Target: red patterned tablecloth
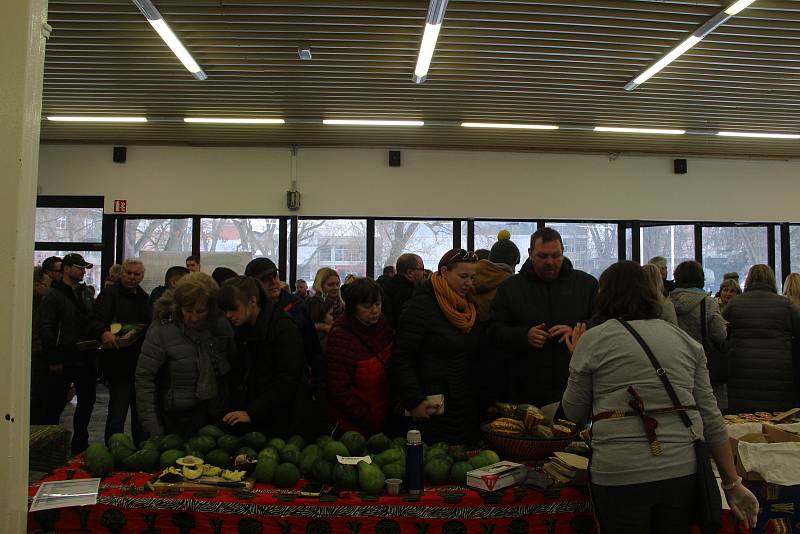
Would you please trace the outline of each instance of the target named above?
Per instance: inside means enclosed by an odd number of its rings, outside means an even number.
[[[298,497],[294,492],[259,483],[252,491],[216,490],[155,493],[145,488],[151,474],[118,472],[102,480],[97,505],[49,510],[29,514],[28,532],[88,533],[185,534],[336,533],[359,534],[470,534],[475,533],[586,534],[595,533],[589,498],[581,488],[570,488],[544,493],[517,487],[493,493],[478,492],[459,486],[429,487],[417,501],[401,496],[366,497],[358,492],[344,492],[334,500]],[[33,498],[41,482],[89,477],[78,460],[31,486],[29,496]],[[736,532],[731,525],[726,525],[726,532]]]

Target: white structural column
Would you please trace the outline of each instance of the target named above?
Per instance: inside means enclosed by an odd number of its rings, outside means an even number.
[[[23,533],[26,528],[28,471],[30,354],[32,287],[32,268],[41,104],[47,9],[47,0],[4,0],[0,22],[0,152],[0,249],[4,258],[0,263],[0,275],[4,297],[0,302],[0,463],[0,533]]]

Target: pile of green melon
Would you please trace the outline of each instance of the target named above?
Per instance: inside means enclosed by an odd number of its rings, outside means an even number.
[[[114,470],[151,471],[169,468],[186,455],[203,459],[205,463],[223,469],[231,467],[236,461],[257,460],[254,474],[258,482],[271,483],[283,488],[295,487],[301,478],[339,487],[343,490],[360,490],[374,495],[383,492],[386,478],[405,479],[405,437],[391,439],[382,433],[366,438],[357,432],[347,432],[337,441],[328,436],[321,436],[313,443],[307,443],[303,437],[296,435],[287,439],[275,438],[269,440],[260,432],[251,432],[239,437],[226,434],[218,427],[210,425],[201,429],[198,435],[185,442],[180,436],[172,435],[148,439],[137,448],[128,435],[116,434],[110,438],[108,448],[101,444],[92,444],[84,454],[87,470],[95,476],[105,476]],[[430,485],[441,485],[449,483],[466,485],[466,472],[501,461],[496,453],[486,449],[470,458],[462,447],[453,447],[441,442],[430,446],[424,445],[424,475]],[[359,457],[369,455],[371,463],[360,461],[357,466],[340,464],[336,456]]]

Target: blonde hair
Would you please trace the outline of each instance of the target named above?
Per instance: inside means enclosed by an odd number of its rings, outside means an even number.
[[[653,263],[649,263],[642,266],[642,267],[649,283],[658,296],[661,301],[664,297],[663,295],[664,291],[664,285],[659,266]]]
[[[776,280],[772,268],[764,264],[756,264],[751,267],[748,273],[745,283],[745,290],[751,289],[751,284],[760,284],[767,285],[774,291],[776,291]]]
[[[327,267],[323,267],[317,271],[312,287],[315,293],[319,294],[323,293],[322,286],[330,277],[335,276],[341,279],[337,271],[331,268]]]
[[[142,265],[144,269],[144,263],[141,259],[137,258],[126,258],[121,265],[121,268],[124,270],[127,266],[132,265]]]
[[[190,307],[202,302],[207,303],[209,311],[209,316],[215,315],[217,311],[217,304],[219,287],[211,276],[202,272],[195,272],[184,276],[178,281],[175,287],[171,292],[170,298],[171,302],[170,309],[172,315],[173,321],[182,322],[181,308]]]
[[[784,282],[784,290],[783,294],[795,304],[800,305],[800,274],[793,272],[787,276]]]

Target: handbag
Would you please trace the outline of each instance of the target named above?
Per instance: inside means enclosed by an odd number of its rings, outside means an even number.
[[[710,382],[714,386],[726,384],[728,380],[728,369],[727,354],[725,350],[717,346],[708,335],[705,299],[700,304],[701,336],[701,341],[708,363]]]
[[[695,525],[699,527],[702,534],[718,533],[722,525],[722,504],[718,485],[711,464],[711,460],[707,444],[695,434],[691,420],[684,410],[677,411],[693,439],[697,467],[695,481],[696,493],[695,497],[694,518]],[[621,323],[643,348],[669,396],[674,406],[678,408],[681,404],[667,376],[666,370],[662,368],[652,351],[636,330],[622,319],[617,319]]]

